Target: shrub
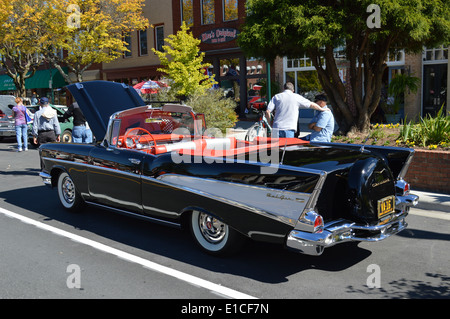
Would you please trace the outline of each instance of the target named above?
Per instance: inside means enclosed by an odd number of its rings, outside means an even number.
[[[225,98],[224,93],[222,89],[210,89],[201,94],[193,94],[187,98],[186,104],[192,107],[196,113],[203,113],[205,116],[207,127],[209,130],[213,128],[220,130],[222,134],[226,134],[226,129],[234,126],[237,121],[237,114],[235,113],[236,103],[232,98]]]
[[[402,142],[408,145],[416,145],[424,147],[428,147],[436,145],[448,145],[450,142],[450,116],[443,115],[443,109],[442,107],[435,117],[428,115],[424,118],[420,119],[419,123],[412,123],[404,124],[400,131],[400,138]]]

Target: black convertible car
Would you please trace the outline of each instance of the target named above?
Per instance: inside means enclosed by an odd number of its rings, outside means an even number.
[[[86,116],[98,142],[94,144],[44,144],[40,148],[42,170],[40,174],[46,184],[56,188],[62,205],[69,210],[80,210],[85,203],[176,227],[188,227],[199,246],[211,255],[234,252],[246,238],[280,244],[299,252],[312,255],[320,255],[326,247],[346,241],[378,241],[402,231],[406,226],[405,218],[411,206],[417,204],[418,197],[409,193],[409,184],[403,180],[413,154],[411,149],[325,143],[315,144],[297,139],[285,139],[257,138],[252,141],[243,141],[230,137],[211,137],[205,134],[205,120],[201,114],[195,114],[190,106],[170,104],[157,108],[146,106],[134,89],[123,84],[101,81],[93,81],[67,86]]]

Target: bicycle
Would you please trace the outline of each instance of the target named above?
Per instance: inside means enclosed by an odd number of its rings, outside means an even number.
[[[265,115],[265,111],[260,109],[256,109],[252,107],[252,111],[259,113],[259,118],[258,122],[254,123],[247,131],[245,138],[245,141],[251,142],[257,137],[270,137],[272,132],[272,128],[268,120]]]

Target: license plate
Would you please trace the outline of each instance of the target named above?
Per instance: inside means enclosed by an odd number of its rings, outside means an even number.
[[[395,198],[394,196],[389,196],[382,199],[378,200],[378,218],[380,218],[384,216],[393,212],[395,207],[394,208]]]

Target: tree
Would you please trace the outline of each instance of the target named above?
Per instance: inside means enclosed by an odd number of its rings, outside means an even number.
[[[33,75],[43,60],[43,53],[50,42],[51,36],[48,31],[44,22],[46,19],[53,2],[45,0],[0,0],[0,50],[1,58],[0,63],[4,67],[6,74],[12,78],[17,90],[17,96],[25,96],[26,92],[25,85],[25,80]]]
[[[364,131],[368,129],[370,117],[378,107],[382,86],[382,76],[386,66],[386,58],[389,51],[404,49],[406,53],[420,52],[423,46],[436,46],[440,44],[449,44],[450,36],[450,10],[449,0],[342,0],[338,1],[328,0],[306,0],[301,2],[294,0],[248,0],[248,15],[243,29],[238,38],[238,43],[249,56],[262,57],[270,61],[277,56],[301,57],[305,54],[310,58],[317,71],[320,82],[334,108],[335,117],[343,131],[354,129]],[[343,57],[348,65],[351,90],[347,90],[339,75],[335,49],[339,47],[343,47]],[[354,101],[355,109],[350,108],[350,99]]]
[[[145,0],[61,0],[54,5],[52,15],[46,20],[54,41],[46,53],[47,59],[58,69],[68,83],[72,82],[68,74],[64,72],[63,67],[67,66],[69,70],[75,74],[77,82],[82,82],[83,73],[94,63],[109,62],[121,56],[127,49],[127,44],[124,40],[124,34],[134,30],[141,30],[149,27],[148,20],[142,16],[142,9]],[[66,53],[60,55],[61,50]]]
[[[170,35],[164,41],[169,44],[163,46],[163,53],[152,48],[152,51],[158,56],[163,67],[157,70],[166,74],[173,82],[170,89],[176,91],[178,96],[189,96],[195,93],[201,93],[210,88],[217,82],[205,72],[211,64],[203,63],[204,53],[200,53],[199,46],[200,40],[193,37],[192,33],[183,21],[181,28],[176,35]]]

